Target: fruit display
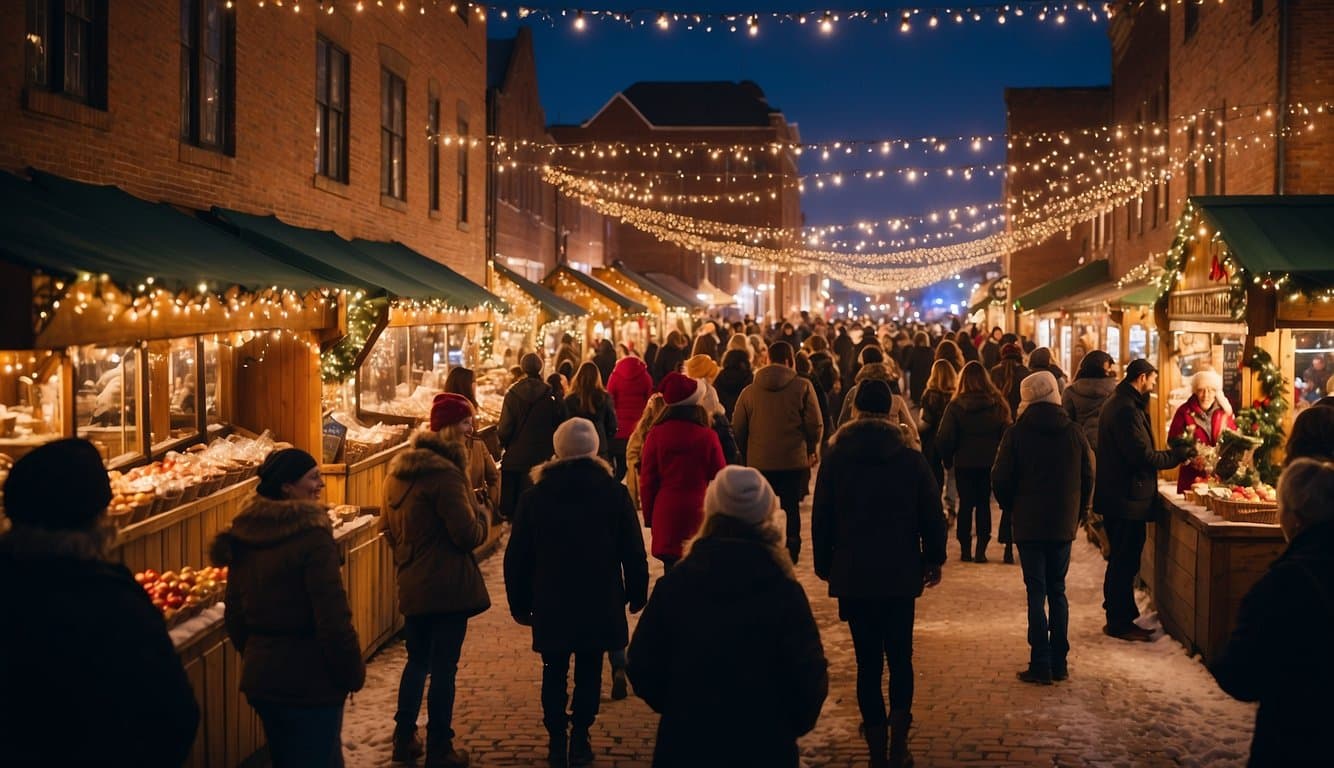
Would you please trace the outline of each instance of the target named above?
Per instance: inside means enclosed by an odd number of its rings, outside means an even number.
[[[150,597],[154,606],[161,610],[168,627],[173,627],[219,601],[224,596],[228,573],[227,567],[207,567],[196,569],[186,566],[177,571],[158,572],[152,569],[133,574],[135,579]]]

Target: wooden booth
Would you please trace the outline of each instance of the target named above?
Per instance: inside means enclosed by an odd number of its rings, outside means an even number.
[[[500,362],[496,378],[509,377],[509,372],[526,352],[536,352],[545,360],[554,360],[563,335],[581,336],[584,319],[588,313],[584,308],[559,296],[540,284],[531,281],[500,263],[492,261],[490,266],[492,271],[491,287],[512,309],[498,321],[492,356]],[[507,383],[506,378],[491,383],[494,392],[502,395]]]
[[[624,295],[603,281],[565,265],[559,265],[543,279],[542,284],[558,296],[583,308],[587,313],[584,320],[581,344],[585,358],[597,340],[605,338],[617,343],[621,341],[630,325],[636,325],[642,338],[650,309],[644,304]]]
[[[668,334],[679,327],[690,329],[693,324],[691,314],[693,309],[702,309],[703,305],[696,297],[679,294],[648,277],[631,270],[618,260],[611,267],[596,267],[592,270],[594,276],[619,292],[647,306],[649,310],[642,323],[637,319],[629,319],[623,323],[616,340],[642,356],[651,341],[662,344]],[[691,335],[688,329],[685,333],[689,339]]]

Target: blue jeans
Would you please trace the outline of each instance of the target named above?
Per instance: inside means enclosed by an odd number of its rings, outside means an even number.
[[[1022,542],[1017,545],[1027,594],[1028,618],[1028,641],[1030,645],[1030,669],[1038,671],[1064,670],[1069,649],[1068,637],[1069,605],[1064,586],[1071,555],[1071,542]]]
[[[263,724],[272,766],[276,768],[342,768],[344,764],[342,755],[341,732],[344,711],[343,704],[319,706],[299,706],[257,701],[250,701]]]
[[[444,753],[451,747],[453,738],[452,719],[456,692],[455,677],[467,626],[467,617],[462,614],[426,614],[406,617],[403,631],[408,657],[401,676],[395,718],[397,727],[404,730],[415,730],[428,675],[432,680],[427,700],[428,720],[426,731],[428,754]]]

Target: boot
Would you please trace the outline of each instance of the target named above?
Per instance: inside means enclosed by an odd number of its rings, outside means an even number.
[[[959,541],[961,553],[961,562],[972,562],[973,559],[970,547],[970,541],[961,538]]]
[[[1006,564],[1014,564],[1015,560],[1012,543],[1007,542],[1004,549],[1003,562]]]
[[[558,730],[549,730],[549,751],[547,760],[549,768],[567,768],[568,764],[567,752],[568,748],[567,732],[563,729]]]
[[[893,711],[890,713],[889,724],[890,732],[887,765],[891,768],[911,768],[914,764],[912,756],[908,750],[908,739],[912,718],[911,713],[906,711]]]
[[[612,700],[622,700],[626,698],[628,694],[626,670],[622,667],[617,667],[612,669],[612,681],[611,696]]]
[[[885,722],[877,726],[863,724],[862,729],[869,753],[869,768],[887,768],[888,764],[887,759],[888,742],[889,738],[888,726]]]
[[[394,732],[392,743],[393,748],[391,760],[397,763],[412,763],[424,754],[424,746],[418,737],[416,727],[406,728],[397,725]]]
[[[976,548],[973,561],[977,563],[984,563],[988,562],[986,555],[986,550],[989,539],[985,538],[979,537],[976,544]]]
[[[427,754],[424,768],[467,768],[470,764],[470,756],[466,751],[453,748],[452,741],[445,741],[440,749],[432,748]]]
[[[594,757],[590,741],[589,729],[576,727],[571,734],[569,745],[569,767],[574,768],[578,766],[588,766],[593,763]]]

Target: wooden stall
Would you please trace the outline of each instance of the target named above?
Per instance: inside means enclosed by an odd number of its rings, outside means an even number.
[[[692,308],[702,308],[702,303],[694,296],[683,296],[649,278],[630,269],[618,260],[610,267],[594,267],[592,272],[594,276],[619,292],[647,306],[649,311],[641,318],[629,318],[622,323],[616,340],[642,355],[651,340],[662,345],[667,334],[676,329],[679,321],[687,330],[692,326],[691,315]]]
[[[543,279],[542,284],[560,297],[581,307],[587,312],[584,321],[582,340],[585,353],[598,339],[606,338],[616,343],[622,340],[618,333],[624,330],[628,323],[641,321],[650,311],[646,305],[626,296],[599,279],[564,265],[559,265]]]
[[[589,313],[584,308],[557,295],[545,287],[528,279],[494,260],[490,265],[492,274],[491,287],[512,309],[498,320],[493,350],[493,359],[507,375],[510,368],[516,366],[525,352],[536,352],[546,360],[554,360],[562,335],[582,336],[583,318]]]

